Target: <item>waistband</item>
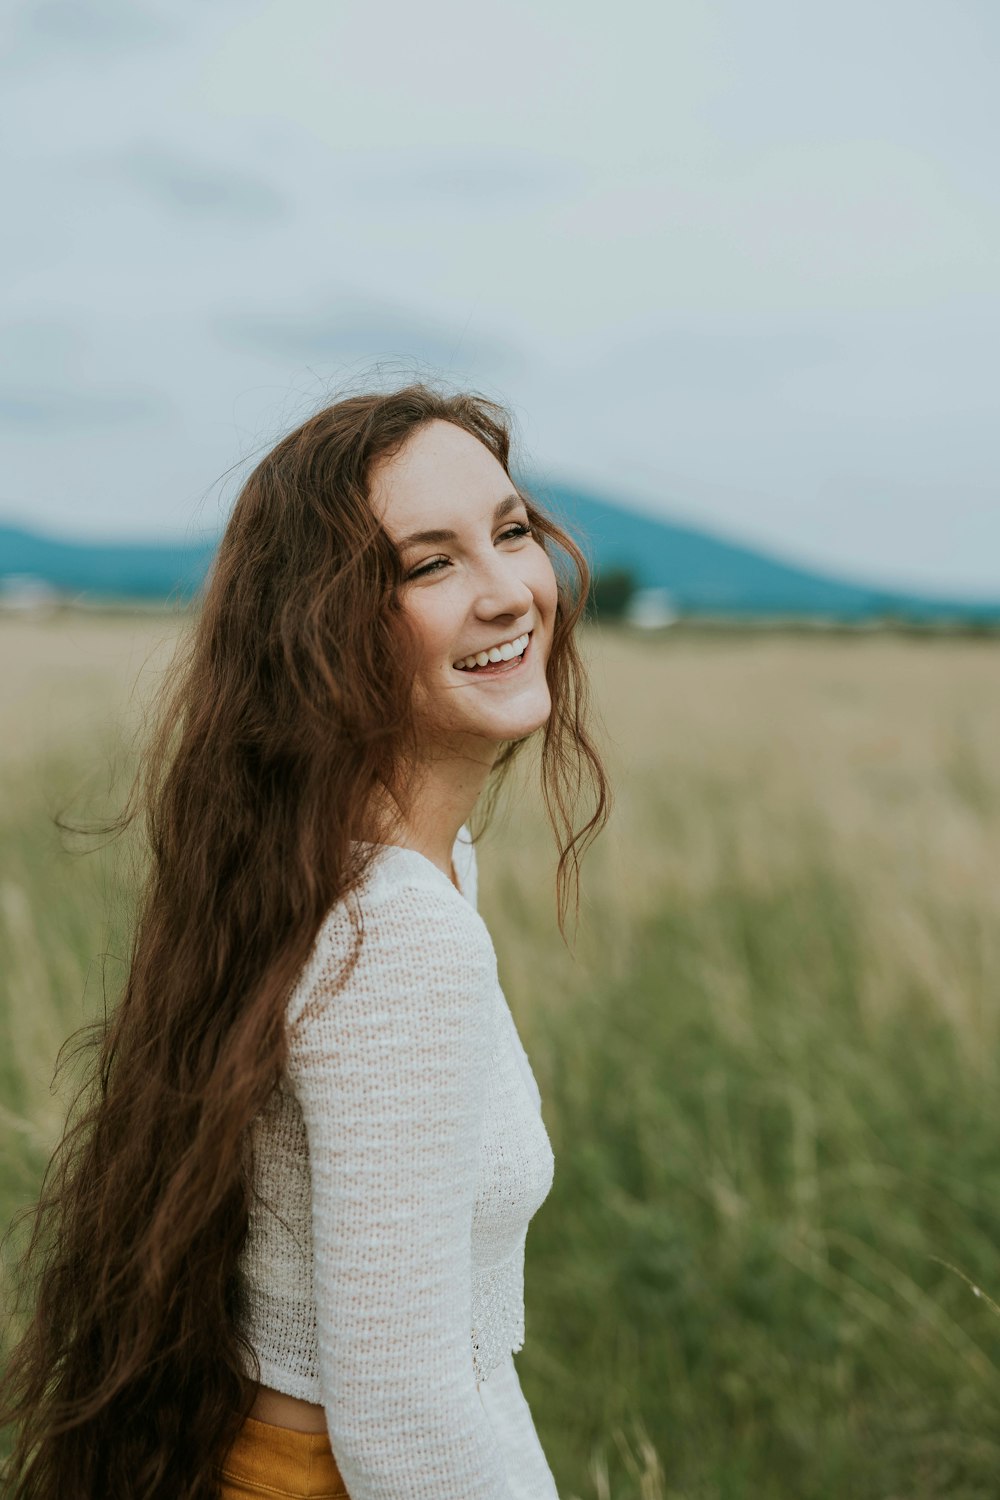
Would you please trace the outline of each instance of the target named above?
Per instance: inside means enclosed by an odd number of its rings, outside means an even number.
[[[247,1416],[221,1467],[224,1476],[251,1484],[272,1488],[277,1495],[311,1497],[315,1500],[349,1500],[348,1491],[334,1458],[328,1434],[324,1432],[302,1432],[268,1423]]]

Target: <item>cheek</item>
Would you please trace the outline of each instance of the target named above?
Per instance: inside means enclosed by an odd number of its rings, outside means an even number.
[[[425,664],[432,667],[439,665],[441,658],[447,656],[453,631],[453,622],[440,611],[432,608],[425,607],[410,610],[410,623],[420,643],[420,654]]]
[[[550,617],[554,615],[558,598],[558,588],[556,576],[547,555],[539,549],[539,556],[532,577],[529,581],[537,604],[542,611]]]

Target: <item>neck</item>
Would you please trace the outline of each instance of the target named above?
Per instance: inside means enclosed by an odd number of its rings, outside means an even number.
[[[436,746],[433,754],[401,780],[406,792],[398,798],[386,787],[373,813],[376,841],[399,844],[421,853],[452,879],[452,850],[460,828],[467,822],[486,784],[500,746],[478,740],[458,746]]]

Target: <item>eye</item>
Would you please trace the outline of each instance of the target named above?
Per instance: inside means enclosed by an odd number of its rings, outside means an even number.
[[[513,526],[506,526],[495,540],[502,541],[516,541],[523,537],[531,537],[534,533],[534,527],[524,520],[517,520]],[[414,568],[411,573],[406,574],[406,581],[415,577],[429,577],[443,567],[452,567],[448,558],[433,558],[428,562],[421,562],[420,567]]]
[[[519,523],[507,529],[502,535],[501,539],[507,539],[514,537],[529,535],[533,534],[533,528],[527,523]]]
[[[433,572],[439,568],[446,565],[447,559],[438,559],[424,565],[407,575],[409,579],[417,578]]]

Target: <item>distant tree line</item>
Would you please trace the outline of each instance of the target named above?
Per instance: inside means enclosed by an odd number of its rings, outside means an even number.
[[[622,565],[615,565],[593,573],[589,589],[586,614],[589,618],[604,619],[621,619],[625,614],[629,603],[638,586],[638,582],[632,570]]]

